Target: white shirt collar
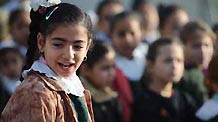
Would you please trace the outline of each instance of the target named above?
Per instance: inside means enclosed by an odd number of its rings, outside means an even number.
[[[84,96],[84,93],[83,93],[85,89],[84,88],[79,78],[76,74],[75,72],[69,79],[68,79],[61,77],[57,76],[47,65],[39,61],[35,61],[30,69],[24,71],[22,74],[23,77],[26,77],[28,72],[31,70],[37,71],[41,73],[44,73],[47,77],[52,78],[60,82],[60,83],[63,87],[66,93],[68,94],[70,93],[76,96],[80,96],[78,97]]]
[[[217,98],[218,100],[218,96],[217,94],[213,96],[213,98],[205,102],[200,109],[196,112],[196,116],[202,120],[205,121],[207,121],[213,118],[218,115],[218,108],[217,110],[218,106],[218,103]]]

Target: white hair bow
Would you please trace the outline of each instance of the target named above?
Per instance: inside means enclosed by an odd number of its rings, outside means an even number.
[[[61,0],[30,0],[30,7],[35,11],[37,11],[38,10],[40,6],[47,7],[48,7],[61,3]]]

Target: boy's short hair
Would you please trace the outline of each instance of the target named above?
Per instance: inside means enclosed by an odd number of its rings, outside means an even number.
[[[180,37],[182,42],[185,44],[189,41],[190,38],[194,37],[197,32],[198,30],[199,32],[199,30],[204,32],[208,35],[209,35],[212,40],[215,40],[216,38],[215,34],[214,33],[210,27],[210,26],[205,23],[206,22],[200,21],[193,21],[189,22],[185,25],[184,26],[180,32]]]

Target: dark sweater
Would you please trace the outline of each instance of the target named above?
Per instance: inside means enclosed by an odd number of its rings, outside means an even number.
[[[191,97],[186,94],[182,93],[177,90],[174,90],[174,95],[170,98],[165,98],[146,88],[142,92],[138,92],[133,108],[133,115],[132,122],[194,122],[195,120],[195,116],[194,116],[196,109],[195,104]]]

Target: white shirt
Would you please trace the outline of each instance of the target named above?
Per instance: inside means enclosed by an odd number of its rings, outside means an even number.
[[[149,47],[145,44],[141,44],[134,50],[133,55],[133,59],[129,59],[117,53],[116,58],[116,63],[117,67],[121,69],[127,78],[132,81],[139,81],[141,78],[143,74],[145,66],[146,60],[146,56],[148,48]]]
[[[68,94],[70,93],[76,96],[82,97],[83,95],[84,97],[84,93],[83,93],[85,89],[84,88],[79,78],[76,74],[77,73],[72,74],[69,79],[68,79],[61,77],[57,76],[47,65],[39,61],[35,61],[32,66],[29,70],[26,70],[22,73],[23,77],[26,77],[28,72],[31,70],[37,71],[41,73],[45,73],[46,76],[50,78],[52,78],[60,82],[60,83],[63,87],[66,93]]]

